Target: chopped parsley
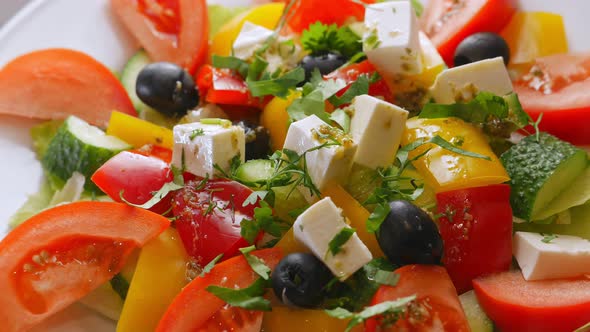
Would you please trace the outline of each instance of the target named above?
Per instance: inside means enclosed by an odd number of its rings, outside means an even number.
[[[221,253],[212,260],[206,265],[203,268],[199,276],[199,277],[203,277],[211,271],[217,263],[223,256],[223,253]]]
[[[252,250],[253,252],[257,248],[253,245],[249,247],[240,248],[239,249],[246,259],[252,270],[258,274],[263,280],[268,280],[271,272],[271,269],[259,258],[257,256],[251,255]]]
[[[355,229],[348,227],[344,227],[330,240],[329,245],[329,252],[333,255],[335,255],[342,251],[342,246],[349,241],[349,239],[353,236],[356,231]]]
[[[250,310],[271,311],[271,306],[270,301],[266,300],[263,296],[266,290],[268,282],[262,278],[258,278],[253,284],[246,288],[238,289],[228,288],[212,285],[207,287],[206,290],[231,306],[238,307]]]
[[[253,220],[243,219],[240,224],[242,237],[251,244],[255,241],[260,232],[263,231],[275,237],[280,237],[287,225],[273,215],[273,211],[269,204],[263,200],[259,200],[260,207],[256,207],[254,210],[254,216]]]
[[[192,140],[194,140],[196,137],[205,135],[205,133],[203,129],[202,128],[198,128],[198,129],[193,130],[189,137]]]
[[[330,115],[330,119],[339,125],[345,133],[349,133],[350,129],[351,118],[349,114],[343,109],[337,109]]]
[[[384,203],[378,204],[367,220],[366,225],[367,231],[373,233],[377,232],[387,216],[391,210],[389,204]]]
[[[318,22],[312,24],[305,30],[301,33],[301,43],[305,49],[313,55],[320,55],[329,52],[337,52],[348,58],[350,58],[362,51],[362,45],[360,37],[352,31],[349,27],[345,26],[339,27],[335,24],[329,25],[324,24],[318,21]]]
[[[559,235],[550,234],[540,234],[544,237],[540,240],[544,243],[548,243],[546,244],[552,243],[550,242],[554,240],[559,237],[557,236]]]

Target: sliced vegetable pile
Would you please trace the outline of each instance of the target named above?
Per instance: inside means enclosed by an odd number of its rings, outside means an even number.
[[[117,331],[432,331],[572,331],[590,323],[590,169],[585,145],[589,145],[586,55],[568,55],[563,23],[557,14],[520,12],[512,0],[431,0],[425,9],[416,1],[291,0],[246,8],[209,7],[204,0],[111,1],[113,13],[142,45],[118,77],[92,58],[73,50],[51,49],[25,54],[0,69],[0,113],[50,120],[32,128],[33,145],[47,178],[43,185],[9,221],[13,229],[0,243],[0,307],[5,331],[25,331],[78,300],[117,322]]]

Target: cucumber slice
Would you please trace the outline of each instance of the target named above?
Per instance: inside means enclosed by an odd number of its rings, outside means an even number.
[[[526,223],[518,223],[513,224],[514,230],[519,231],[531,232],[549,234],[559,234],[576,236],[590,240],[590,202],[583,205],[574,207],[567,210],[569,214],[569,224],[560,224],[556,223],[550,224]]]
[[[131,146],[116,137],[107,135],[98,128],[90,125],[84,121],[74,116],[70,116],[59,129],[57,133],[48,145],[46,154],[41,161],[43,167],[50,180],[55,187],[61,188],[65,182],[77,171],[88,178],[105,162],[120,151],[131,148]],[[85,188],[92,192],[101,192],[91,181],[86,181]]]
[[[136,93],[136,84],[137,78],[141,70],[147,65],[152,62],[148,55],[144,50],[141,50],[132,56],[125,66],[121,74],[121,82],[128,94],[136,110],[140,111],[144,109],[149,107],[142,102],[139,98]]]
[[[545,219],[562,212],[572,207],[582,205],[589,201],[590,201],[590,166],[584,172],[573,181],[572,185],[561,193],[544,208],[537,216],[540,220]]]
[[[345,190],[359,202],[361,203],[365,202],[374,191],[380,184],[380,177],[376,170],[354,163],[349,176],[348,183],[344,186]]]
[[[470,328],[472,332],[494,332],[494,327],[493,323],[480,306],[478,302],[474,291],[472,290],[459,296],[462,306],[469,324]]]
[[[571,185],[575,178],[579,176],[587,167],[588,159],[585,151],[546,133],[540,133],[538,142],[535,135],[528,136],[520,142],[501,155],[501,159],[511,179],[510,183],[512,187],[511,198],[511,203],[514,215],[527,221],[536,220],[544,208],[562,192]]]
[[[112,287],[109,282],[103,284],[80,300],[80,303],[110,319],[116,321],[118,320],[121,314],[123,306],[123,301]]]
[[[274,170],[274,162],[270,160],[258,159],[260,160],[250,160],[240,165],[236,171],[235,176],[238,181],[249,184],[258,183],[270,179],[273,174]]]

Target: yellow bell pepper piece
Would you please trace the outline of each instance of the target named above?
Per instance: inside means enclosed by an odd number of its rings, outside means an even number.
[[[501,34],[508,44],[511,52],[510,63],[515,65],[520,64],[531,63],[535,58],[556,54],[567,53],[568,49],[566,33],[562,17],[556,14],[541,12],[517,12],[512,18],[508,25],[504,29]]]
[[[283,12],[285,5],[284,3],[271,3],[256,7],[255,7],[235,17],[223,26],[220,29],[212,38],[210,48],[210,55],[214,54],[222,56],[227,56],[231,55],[233,42],[234,42],[242,28],[243,24],[248,21],[254,24],[262,26],[269,29],[274,29],[276,26]]]
[[[261,115],[261,123],[269,132],[271,143],[273,150],[277,150],[282,149],[287,133],[289,125],[289,116],[287,112],[287,109],[295,99],[299,97],[300,93],[293,93],[286,99],[276,97],[269,102],[264,109]]]
[[[298,332],[302,331],[325,332],[342,332],[347,328],[348,321],[331,317],[322,310],[298,309],[281,306],[273,306],[272,311],[265,312],[262,327],[262,332]],[[359,332],[363,331],[363,325],[359,324],[352,329],[353,332]]]
[[[403,146],[420,139],[428,139],[438,135],[464,150],[490,157],[492,161],[464,156],[444,149],[433,144],[426,144],[410,153],[408,157],[413,158],[427,149],[432,148],[426,155],[413,162],[415,167],[424,177],[426,184],[432,187],[437,192],[446,191],[456,189],[503,183],[509,180],[508,174],[499,160],[493,152],[482,132],[476,127],[457,118],[429,119],[412,118],[407,121],[406,128],[402,141]]]
[[[106,133],[109,135],[115,136],[132,145],[136,148],[149,144],[161,146],[167,148],[172,149],[174,144],[173,135],[171,130],[154,124],[152,123],[129,115],[114,111],[111,115],[110,121]]]
[[[350,226],[355,229],[358,236],[371,252],[374,257],[383,257],[384,255],[377,241],[375,234],[368,232],[366,228],[366,222],[370,215],[370,213],[342,187],[339,185],[330,185],[323,190],[322,194],[327,197],[331,198],[335,205],[342,209],[344,216],[348,218],[350,222]]]
[[[141,251],[135,272],[131,281],[128,293],[124,304],[122,313],[117,325],[117,332],[155,331],[160,319],[174,298],[188,282],[186,273],[187,269],[187,263],[189,259],[177,232],[174,228],[169,228],[157,238],[149,242]]]
[[[311,251],[304,245],[294,238],[294,233],[291,227],[283,236],[275,246],[283,250],[284,256],[292,253],[310,253]]]

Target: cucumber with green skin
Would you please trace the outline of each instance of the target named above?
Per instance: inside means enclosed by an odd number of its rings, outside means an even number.
[[[108,136],[101,130],[74,116],[70,116],[65,121],[47,147],[46,152],[41,161],[43,168],[49,179],[55,187],[61,188],[66,181],[77,171],[89,179],[97,169],[113,156],[119,152],[131,148],[129,144],[113,136]],[[91,192],[100,193],[100,191],[92,181],[86,181],[85,189]]]
[[[573,181],[587,168],[588,158],[585,151],[546,133],[540,133],[537,141],[536,135],[528,136],[501,155],[501,160],[510,177],[511,193],[511,203],[513,210],[513,214],[517,217],[528,221],[535,220],[545,207],[565,189],[572,185],[576,185]]]
[[[467,319],[472,332],[494,332],[494,325],[490,318],[486,314],[481,307],[478,302],[474,291],[472,290],[467,292],[460,295],[459,298]]]
[[[274,162],[270,160],[262,159],[258,159],[254,160],[249,160],[238,167],[235,173],[235,176],[237,180],[243,183],[259,183],[267,180],[271,178],[274,172]]]
[[[136,53],[129,59],[122,72],[120,80],[123,86],[127,92],[136,110],[139,112],[149,107],[142,102],[139,98],[136,93],[136,84],[137,78],[142,69],[150,63],[152,62],[148,55],[144,50],[141,50]]]

